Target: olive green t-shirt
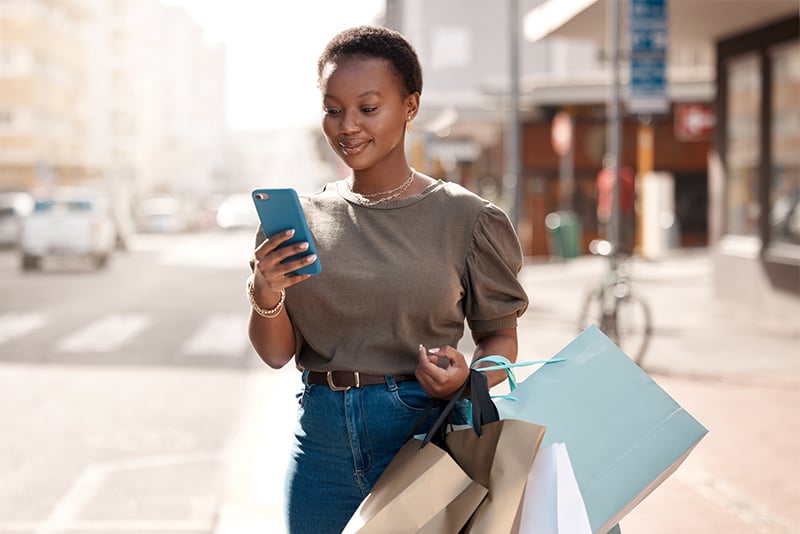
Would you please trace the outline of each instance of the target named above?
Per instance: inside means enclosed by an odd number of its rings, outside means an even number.
[[[413,374],[418,358],[417,347],[457,346],[464,333],[465,320],[474,332],[516,327],[518,317],[527,309],[528,298],[516,276],[524,263],[520,244],[507,215],[497,206],[454,183],[438,181],[417,195],[366,207],[358,204],[343,180],[327,184],[320,193],[300,197],[322,267],[322,273],[287,289],[286,309],[293,324],[297,341],[296,366],[317,371],[348,370],[371,374]],[[265,238],[259,229],[256,246]]]

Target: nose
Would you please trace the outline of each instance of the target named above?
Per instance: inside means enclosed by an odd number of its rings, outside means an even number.
[[[340,126],[342,133],[349,134],[357,132],[361,129],[359,123],[356,113],[351,111],[349,112],[346,111],[342,113],[342,117]]]

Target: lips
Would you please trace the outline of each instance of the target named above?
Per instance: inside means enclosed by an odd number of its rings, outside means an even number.
[[[366,147],[369,143],[369,140],[349,140],[345,141],[340,141],[338,142],[340,149],[343,154],[351,156],[361,153]]]

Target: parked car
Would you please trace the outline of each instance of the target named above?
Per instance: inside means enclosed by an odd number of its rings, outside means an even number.
[[[169,196],[160,196],[143,199],[137,207],[137,227],[140,232],[151,233],[175,233],[184,232],[190,229],[189,219],[184,206],[177,198]]]
[[[22,220],[20,240],[21,266],[23,270],[33,270],[41,268],[41,260],[46,257],[81,257],[90,259],[97,268],[105,267],[115,247],[116,230],[109,197],[91,189],[79,188],[63,188],[55,191],[53,195],[36,201],[32,213]]]
[[[256,209],[252,199],[249,194],[233,194],[225,198],[217,209],[216,218],[217,225],[221,228],[226,230],[241,229],[250,229],[254,230],[258,227],[259,221]]]

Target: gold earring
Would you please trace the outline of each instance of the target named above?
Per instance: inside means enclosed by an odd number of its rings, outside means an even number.
[[[411,119],[410,115],[407,120],[406,127],[407,133],[410,134],[412,133],[412,128]]]

